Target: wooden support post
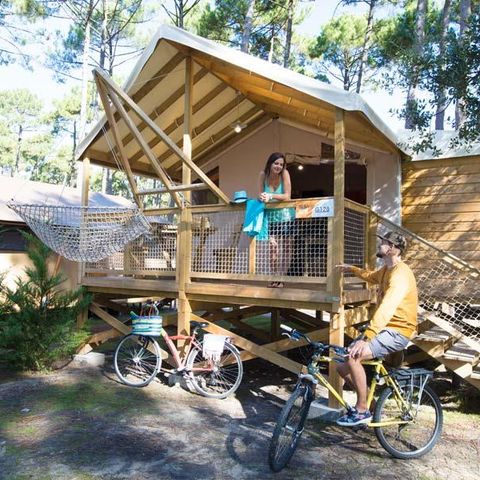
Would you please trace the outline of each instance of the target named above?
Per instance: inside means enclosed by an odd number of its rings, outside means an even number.
[[[256,272],[256,241],[255,237],[249,237],[248,256],[248,273],[251,274],[255,274]]]
[[[82,168],[82,181],[81,200],[82,206],[88,206],[89,200],[90,172],[90,158],[84,158]],[[88,309],[85,309],[81,312],[80,312],[77,318],[77,328],[82,328],[85,324],[88,319]],[[79,262],[78,265],[78,276],[77,280],[79,285],[82,285],[82,280],[85,274],[85,262]]]
[[[344,309],[342,301],[343,289],[343,274],[334,266],[344,262],[344,200],[345,178],[345,113],[341,108],[336,108],[335,115],[335,142],[334,165],[334,213],[332,229],[332,270],[330,273],[330,284],[332,296],[339,297],[339,305],[337,313],[333,315],[330,323],[329,342],[333,344],[343,345],[344,339],[344,330],[345,326]],[[337,391],[341,392],[343,388],[343,383],[332,362],[330,365],[329,376],[329,380],[332,385]],[[329,405],[332,407],[339,407],[338,401],[331,395],[329,397]]]
[[[377,256],[376,258],[377,246],[377,236],[378,218],[374,212],[369,211],[368,217],[367,244],[367,265],[369,269],[373,270],[376,268]]]
[[[178,261],[177,265],[179,298],[178,296],[178,318],[177,331],[179,335],[185,335],[190,333],[191,306],[186,294],[186,283],[190,281],[192,238],[192,217],[190,205],[191,199],[191,192],[184,192],[185,203],[182,206],[180,226],[180,235],[178,241]],[[193,67],[191,56],[187,56],[185,60],[186,65],[185,76],[185,90],[183,152],[186,158],[191,160],[192,150],[191,134],[192,124]],[[182,184],[191,184],[191,169],[182,161]],[[182,348],[185,346],[179,342],[178,348]]]
[[[279,309],[276,308],[271,311],[271,341],[274,341],[280,338],[280,320]]]
[[[368,228],[367,239],[368,243],[367,250],[367,263],[368,269],[373,270],[376,268],[377,260],[376,254],[377,248],[377,237],[376,237],[378,225],[378,218],[374,212],[369,211],[368,220]],[[376,301],[376,294],[377,290],[376,286],[371,284],[367,284],[367,286],[370,290],[371,294],[371,300]],[[371,303],[369,309],[369,318],[372,317],[376,308],[376,304]]]

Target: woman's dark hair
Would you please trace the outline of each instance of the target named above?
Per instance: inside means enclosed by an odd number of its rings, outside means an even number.
[[[282,153],[278,152],[274,152],[268,157],[264,170],[265,176],[269,177],[268,176],[270,172],[271,166],[274,162],[280,158],[284,158],[284,165],[282,171],[286,168],[286,164],[285,155]]]

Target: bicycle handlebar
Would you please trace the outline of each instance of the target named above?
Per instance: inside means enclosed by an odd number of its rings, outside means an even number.
[[[348,356],[349,354],[347,348],[342,346],[330,344],[326,344],[319,342],[315,342],[310,339],[307,335],[293,328],[283,324],[281,324],[280,327],[284,332],[283,334],[296,341],[300,340],[300,338],[304,338],[309,344],[321,350],[332,349],[336,355],[343,356]]]

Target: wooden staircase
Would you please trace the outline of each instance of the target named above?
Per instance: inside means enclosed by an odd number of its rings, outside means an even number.
[[[402,257],[411,268],[416,278],[419,297],[418,334],[412,341],[421,351],[407,355],[406,363],[415,363],[424,359],[427,354],[480,390],[480,270],[474,267],[467,262],[439,248],[427,240],[375,213],[377,225],[377,233],[393,230],[405,236],[407,240],[407,248]]]

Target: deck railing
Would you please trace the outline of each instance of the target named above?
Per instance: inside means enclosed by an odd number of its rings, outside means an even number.
[[[331,259],[333,236],[333,217],[294,218],[299,206],[305,205],[305,200],[293,200],[288,202],[267,205],[268,229],[256,237],[251,237],[243,232],[245,205],[191,206],[191,225],[188,230],[191,236],[191,251],[189,275],[192,280],[204,281],[225,279],[245,282],[266,281],[283,281],[292,286],[312,283],[325,284],[332,270]],[[98,262],[86,264],[85,275],[118,275],[150,278],[161,277],[175,278],[180,215],[171,214],[162,216],[154,215],[149,217],[152,224],[152,230],[129,244],[122,252]],[[363,267],[367,261],[367,243],[369,208],[346,200],[345,205],[344,253],[345,261]],[[315,199],[308,201],[315,203]]]

